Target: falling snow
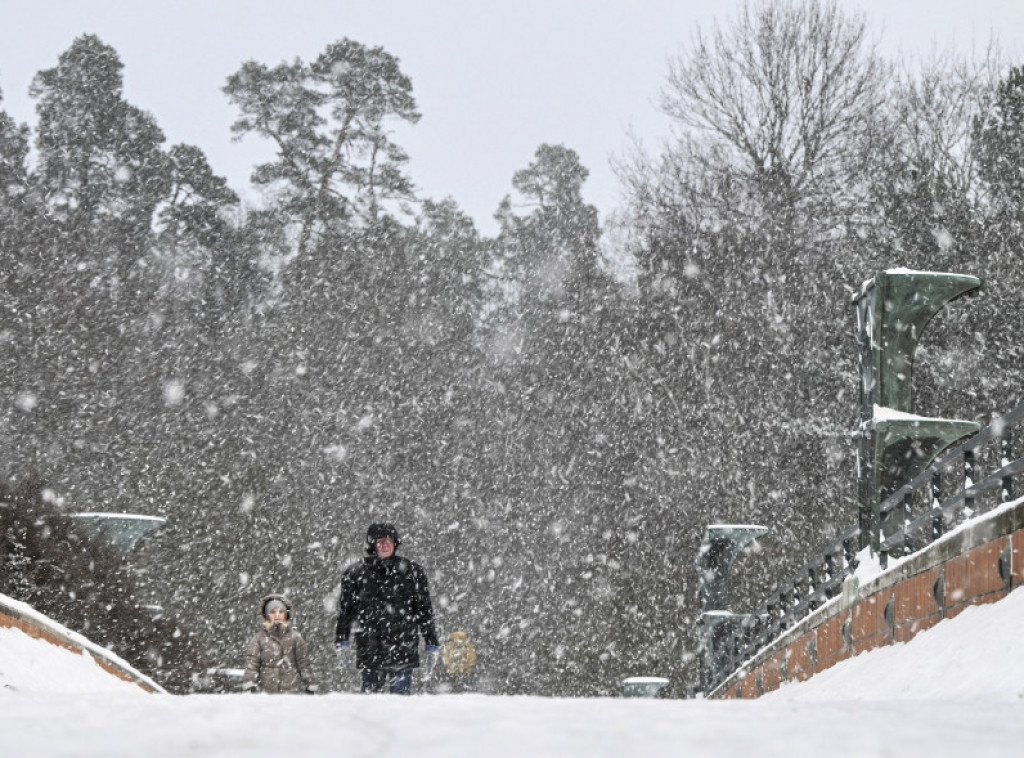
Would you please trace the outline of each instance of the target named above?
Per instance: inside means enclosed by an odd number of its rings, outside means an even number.
[[[706,524],[764,524],[772,533],[737,560],[732,598],[737,611],[756,607],[767,591],[857,519],[858,354],[851,296],[879,270],[951,271],[985,279],[984,296],[945,309],[928,325],[914,369],[915,417],[987,422],[1017,405],[1024,376],[1022,71],[1002,61],[947,59],[898,69],[870,45],[870,20],[799,3],[719,21],[725,32],[674,52],[661,82],[638,82],[669,119],[665,139],[618,162],[622,207],[604,219],[584,198],[590,171],[572,145],[542,142],[508,173],[508,196],[493,209],[497,233],[484,236],[456,199],[423,197],[401,137],[431,115],[415,98],[420,73],[394,51],[349,38],[264,62],[250,58],[223,79],[232,135],[267,148],[244,201],[193,144],[172,144],[153,114],[128,100],[131,67],[106,40],[82,33],[32,83],[37,118],[23,128],[0,107],[0,433],[5,453],[0,591],[45,603],[137,657],[132,663],[176,692],[190,692],[192,672],[238,667],[260,597],[285,591],[329,689],[352,688],[330,657],[341,569],[362,555],[367,524],[385,519],[399,526],[402,553],[426,567],[442,636],[464,630],[481,652],[472,690],[487,695],[612,696],[630,676],[665,676],[667,698],[691,699],[700,685],[695,555]],[[145,538],[121,566],[60,532],[57,514],[83,511],[164,517],[170,526]],[[120,597],[145,634],[114,625],[104,609]],[[53,507],[38,519],[16,520],[11,514],[26,503]],[[782,56],[768,64],[755,44],[772,38]]]

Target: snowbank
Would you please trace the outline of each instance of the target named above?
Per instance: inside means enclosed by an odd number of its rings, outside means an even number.
[[[118,678],[102,668],[88,652],[75,652],[30,636],[19,629],[0,627],[0,693],[77,693],[146,694],[137,684]]]
[[[139,672],[117,655],[58,623],[24,603],[0,594],[0,691],[61,693],[76,692],[128,692],[145,694],[146,689],[155,692],[165,692],[157,683]],[[26,625],[33,634],[38,631],[52,639],[48,640],[33,636],[3,620]],[[120,678],[96,661],[102,661],[110,668],[122,671],[131,681]]]

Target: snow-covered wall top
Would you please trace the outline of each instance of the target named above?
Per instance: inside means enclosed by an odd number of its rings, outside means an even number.
[[[113,688],[162,693],[166,692],[157,683],[134,668],[122,658],[37,611],[29,605],[0,594],[0,663],[0,690],[50,690],[57,688],[63,691],[103,690]],[[62,672],[61,680],[50,680],[47,675],[50,661]],[[68,661],[57,660],[67,656],[73,656],[79,661],[69,668]],[[69,670],[77,672],[76,676],[68,677]]]

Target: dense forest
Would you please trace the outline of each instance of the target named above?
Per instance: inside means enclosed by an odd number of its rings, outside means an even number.
[[[118,52],[84,33],[31,85],[38,116],[31,128],[0,112],[0,431],[6,509],[44,515],[0,521],[0,591],[21,599],[54,592],[86,603],[81,587],[121,575],[102,561],[70,559],[89,547],[60,528],[37,533],[33,550],[67,558],[68,571],[30,572],[20,534],[63,511],[108,511],[165,516],[171,524],[130,555],[134,603],[164,608],[142,644],[132,630],[141,618],[124,610],[121,646],[112,630],[103,637],[147,673],[180,692],[197,666],[239,666],[260,597],[275,590],[291,596],[320,676],[331,688],[352,687],[330,652],[341,569],[359,556],[366,527],[374,519],[397,523],[404,553],[428,568],[441,636],[464,628],[479,651],[476,687],[484,692],[582,696],[614,694],[627,675],[665,675],[677,697],[697,684],[698,608],[694,555],[708,523],[758,523],[773,532],[737,564],[735,611],[759,598],[813,550],[855,522],[858,379],[851,294],[877,271],[897,266],[978,275],[988,282],[984,297],[946,308],[921,340],[915,373],[917,413],[987,422],[1019,403],[1024,369],[1024,68],[990,50],[981,57],[892,62],[872,47],[870,20],[824,0],[758,4],[689,37],[667,69],[659,100],[674,129],[656,149],[626,148],[618,163],[623,207],[603,221],[581,196],[589,172],[569,145],[541,144],[512,177],[494,238],[482,236],[454,200],[420,197],[391,127],[420,119],[410,73],[387,51],[342,38],[311,61],[242,63],[222,89],[238,113],[233,132],[274,145],[274,160],[252,168],[261,203],[243,203],[195,145],[168,145],[154,117],[124,100]],[[57,619],[76,624],[75,603],[52,603]],[[634,277],[614,276],[610,260],[631,260]]]

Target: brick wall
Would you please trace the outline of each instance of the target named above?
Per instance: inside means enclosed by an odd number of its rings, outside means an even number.
[[[848,604],[838,604],[834,613],[813,624],[812,628],[799,630],[795,639],[780,643],[781,649],[767,654],[764,659],[727,682],[723,694],[713,693],[717,697],[755,698],[790,681],[802,681],[854,655],[897,642],[905,642],[943,620],[954,617],[968,606],[998,601],[1018,585],[1024,584],[1024,528],[974,546],[965,540],[963,552],[949,556],[940,555],[937,565],[927,566],[881,586],[869,585]]]

